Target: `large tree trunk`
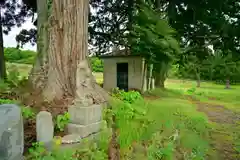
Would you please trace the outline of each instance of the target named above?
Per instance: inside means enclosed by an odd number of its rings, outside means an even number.
[[[166,79],[167,78],[165,78],[159,74],[156,74],[155,79],[155,87],[158,88],[165,88],[165,84],[164,83]]]
[[[154,70],[155,86],[157,88],[165,88],[165,87],[164,83],[167,77],[167,75],[169,68],[169,64],[165,62],[160,62],[156,64],[154,64]]]
[[[4,53],[3,38],[2,26],[1,13],[0,15],[0,80],[2,80],[6,78],[6,71],[5,62]],[[0,10],[1,12],[1,8],[0,6]]]
[[[52,9],[52,13],[49,19],[49,24],[48,28],[49,34],[49,46],[46,42],[47,36],[43,33],[43,40],[44,48],[42,52],[45,56],[37,57],[40,58],[44,57],[45,62],[38,66],[35,63],[37,70],[41,67],[42,72],[34,74],[36,78],[29,78],[33,80],[33,86],[35,90],[40,90],[40,93],[45,100],[52,101],[55,99],[61,99],[66,96],[76,97],[77,101],[82,101],[90,105],[94,103],[101,103],[105,102],[107,95],[96,82],[93,76],[88,60],[88,18],[89,0],[53,0]],[[44,24],[38,24],[43,26],[43,32],[46,32]],[[43,22],[47,19],[43,18]],[[46,49],[48,54],[46,56]]]
[[[225,88],[228,89],[230,89],[230,80],[228,79],[226,79],[226,84]]]

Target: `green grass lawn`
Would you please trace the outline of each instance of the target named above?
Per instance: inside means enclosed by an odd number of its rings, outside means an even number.
[[[102,84],[103,82],[103,73],[100,72],[96,73],[96,72],[92,74],[95,76],[95,77],[98,84]]]
[[[196,82],[192,81],[185,81],[185,82],[178,80],[169,80],[166,82],[166,86],[168,89],[172,89],[177,91],[186,92],[190,89],[196,89],[194,93],[195,96],[199,98],[202,102],[214,103],[217,104],[219,103],[230,109],[234,111],[240,112],[240,93],[239,95],[240,89],[240,85],[233,85],[232,84],[231,89],[225,89],[225,85],[220,85],[210,82],[202,82],[200,88],[196,88]]]
[[[164,104],[170,106],[176,110],[179,110],[179,108],[185,108],[185,113],[190,117],[190,121],[198,117],[207,118],[206,121],[202,121],[202,124],[207,122],[207,128],[200,128],[201,131],[205,130],[211,135],[207,141],[213,147],[208,149],[211,151],[207,153],[211,158],[209,159],[219,159],[223,158],[236,159],[240,159],[240,98],[239,94],[240,90],[240,85],[235,85],[231,86],[231,89],[225,89],[225,86],[209,82],[203,82],[200,88],[196,88],[196,82],[192,81],[174,80],[166,80],[166,89],[168,90],[164,91],[157,89],[151,93],[161,96],[159,100],[157,100],[160,106],[164,101]],[[198,100],[198,104],[190,101],[192,105],[189,106],[189,100],[185,100],[184,96],[192,96]],[[183,103],[179,104],[179,99],[184,99],[181,102]],[[220,155],[223,157],[216,157]],[[191,140],[194,142],[194,139]]]
[[[13,63],[6,63],[7,72],[8,71],[17,70],[20,74],[22,77],[27,77],[32,67],[33,66],[25,64]]]
[[[144,103],[138,105],[138,107],[143,107],[143,105],[147,105],[148,109],[147,115],[149,119],[156,121],[159,125],[157,125],[157,133],[152,138],[153,142],[150,147],[148,157],[155,157],[155,159],[194,159],[198,160],[203,159],[218,160],[229,158],[230,159],[240,159],[240,125],[239,121],[240,105],[240,86],[232,86],[232,89],[224,89],[224,85],[219,85],[209,82],[203,82],[200,88],[196,88],[196,84],[194,81],[172,80],[171,79],[166,81],[166,90],[156,89],[146,94]],[[29,65],[7,64],[8,69],[16,66],[21,75],[26,76],[31,68]],[[93,73],[98,83],[103,82],[103,77],[102,73]],[[193,97],[197,100],[195,101],[188,98],[189,96]],[[236,121],[236,124],[230,123],[230,120]]]

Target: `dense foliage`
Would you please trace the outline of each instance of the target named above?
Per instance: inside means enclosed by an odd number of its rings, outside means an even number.
[[[174,71],[175,76],[179,78],[196,79],[198,79],[210,81],[214,81],[218,83],[225,83],[226,80],[229,80],[231,84],[234,84],[239,83],[240,75],[240,61],[237,59],[233,57],[231,53],[224,53],[220,50],[218,50],[213,54],[208,55],[203,61],[200,61],[197,57],[192,55],[188,56],[185,56],[184,62],[182,66],[178,66]]]
[[[135,91],[124,92],[126,91],[122,90],[119,90],[117,87],[115,90],[114,88],[111,95],[116,98],[121,100],[122,101],[127,103],[132,104],[136,101],[138,100],[142,100],[142,96],[139,92]]]
[[[131,37],[131,48],[133,49],[134,53],[140,53],[149,61],[156,63],[163,61],[167,62],[172,60],[176,57],[176,53],[181,51],[180,50],[178,43],[174,37],[176,33],[169,25],[167,20],[163,18],[163,13],[156,12],[147,5],[141,3],[138,7],[138,13],[134,18],[135,25],[133,25],[133,30],[130,35]]]
[[[29,50],[22,50],[15,48],[6,48],[4,49],[5,55],[4,53],[5,59],[7,62],[16,63],[28,64],[32,64],[34,63],[35,55],[36,57],[36,52]]]
[[[90,59],[93,73],[94,72],[103,72],[103,64],[102,60],[97,57],[91,57]]]

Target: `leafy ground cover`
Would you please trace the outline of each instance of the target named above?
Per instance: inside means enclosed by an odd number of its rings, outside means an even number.
[[[210,140],[209,138],[209,143],[213,146],[213,150],[217,153],[219,159],[240,159],[240,142],[240,107],[240,103],[239,96],[240,86],[236,85],[231,86],[231,89],[225,89],[223,85],[218,85],[214,83],[208,82],[203,82],[200,88],[196,88],[195,82],[191,81],[169,80],[167,82],[167,88],[180,92],[189,97],[189,101],[197,106],[197,111],[205,114],[208,119]],[[211,152],[210,155],[214,155]]]
[[[142,159],[157,160],[163,159],[170,160],[206,159],[215,160],[227,159],[232,160],[239,159],[240,151],[240,127],[239,106],[240,102],[239,97],[240,86],[234,86],[230,89],[224,89],[224,85],[219,85],[209,82],[203,82],[200,88],[196,88],[195,82],[183,80],[167,80],[165,90],[157,89],[147,93],[142,96],[135,92],[126,93],[122,92],[112,95],[121,101],[111,103],[114,106],[112,110],[116,116],[117,131],[118,135],[117,140],[122,159]],[[102,157],[106,159],[108,152],[109,136],[104,135],[97,147],[91,147],[92,149],[87,151],[85,150],[76,152],[79,156],[74,159],[84,158],[100,160],[97,158]],[[30,110],[28,107],[21,105],[23,114],[25,118],[30,120],[26,121],[27,133],[29,135],[26,140],[29,141],[35,140],[29,132],[34,132],[34,122],[29,125],[29,121],[34,121],[35,112]],[[65,157],[62,155],[45,155],[42,159],[39,153],[41,149],[35,145],[35,149],[30,151],[34,154],[37,160],[43,159],[47,157]],[[0,103],[12,103],[12,100],[6,100],[5,95],[1,96]],[[95,74],[97,82],[102,82],[102,73]],[[25,65],[19,75],[23,76],[28,72]],[[68,160],[72,152],[65,155]],[[35,107],[32,103],[29,107]],[[63,126],[60,123],[56,126]],[[17,66],[18,70],[22,67]],[[66,154],[61,152],[60,154]]]

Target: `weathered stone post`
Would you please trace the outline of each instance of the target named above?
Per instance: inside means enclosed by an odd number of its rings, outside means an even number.
[[[5,105],[0,105],[0,115],[1,119],[0,128],[0,160],[22,160],[23,158],[22,153],[23,155],[24,145],[24,139],[23,122],[23,118],[21,113],[21,109],[19,106],[12,104],[3,104]]]
[[[54,133],[54,127],[51,113],[46,111],[42,111],[38,113],[36,117],[36,125],[37,141],[39,142],[43,142],[46,148],[49,149],[51,148],[51,144],[53,139]]]

